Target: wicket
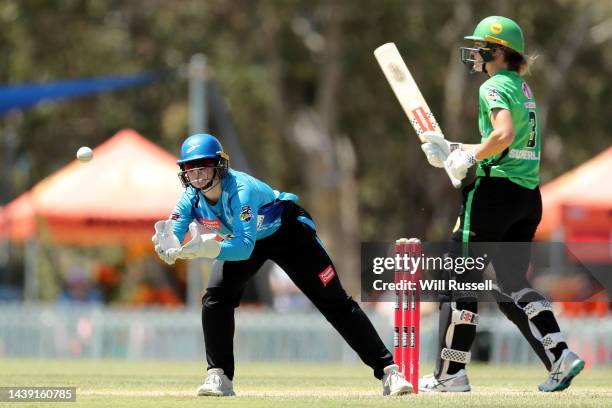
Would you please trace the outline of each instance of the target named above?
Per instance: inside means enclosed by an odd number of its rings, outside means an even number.
[[[406,378],[414,387],[414,394],[418,393],[419,347],[420,315],[420,305],[418,289],[413,291],[407,290],[396,290],[394,324],[394,359],[400,370]],[[416,238],[407,239],[401,238],[395,242],[395,252],[403,257],[405,253],[410,257],[421,257],[421,241]],[[395,270],[395,283],[413,281],[418,287],[421,271],[419,266],[415,271]]]

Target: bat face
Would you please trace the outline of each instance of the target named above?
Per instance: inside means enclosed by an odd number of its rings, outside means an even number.
[[[390,62],[387,67],[388,70],[392,76],[394,81],[397,82],[402,82],[404,81],[406,77],[401,67],[397,65],[392,62]]]
[[[375,50],[374,54],[395,94],[410,122],[419,137],[424,131],[434,131],[441,132],[433,114],[429,108],[426,102],[396,46],[392,43],[388,43],[381,46]]]
[[[434,116],[427,104],[403,59],[394,43],[386,43],[376,49],[374,54],[393,91],[421,142],[426,142],[421,136],[424,132],[431,131],[442,133]],[[461,187],[461,181],[453,178],[445,162],[445,169],[455,188]]]

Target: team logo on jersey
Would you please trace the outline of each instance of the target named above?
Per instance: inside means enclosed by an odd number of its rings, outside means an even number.
[[[246,205],[241,208],[240,219],[241,220],[245,222],[249,222],[253,217],[253,212],[250,205]]]
[[[324,287],[333,279],[335,275],[335,271],[332,265],[329,265],[326,269],[319,274],[318,275]]]
[[[487,91],[487,95],[486,97],[489,101],[494,102],[500,101],[501,99],[501,97],[499,93],[496,89],[490,89]]]
[[[526,82],[523,82],[522,85],[522,91],[524,95],[527,99],[532,99],[533,97],[532,93],[530,88]]]
[[[176,212],[173,212],[170,217],[171,220],[176,221],[179,219],[180,219],[180,213]]]
[[[217,230],[221,228],[220,221],[217,219],[213,219],[215,220],[209,219],[199,218],[197,221],[207,229],[212,230]]]

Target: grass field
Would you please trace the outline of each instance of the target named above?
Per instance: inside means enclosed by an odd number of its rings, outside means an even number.
[[[368,368],[362,365],[268,364],[239,364],[235,380],[236,397],[226,398],[195,397],[195,390],[202,380],[204,369],[201,364],[176,362],[140,362],[77,360],[30,360],[0,359],[0,386],[77,386],[77,403],[0,403],[0,406],[27,407],[55,406],[62,407],[157,407],[161,406],[186,407],[354,407],[450,407],[454,408],[477,407],[595,407],[612,406],[612,368],[585,369],[568,390],[560,393],[544,394],[537,391],[537,385],[545,379],[544,369],[537,366],[501,366],[470,365],[469,372],[473,392],[465,394],[427,395],[396,397],[381,397],[381,383],[372,377]]]

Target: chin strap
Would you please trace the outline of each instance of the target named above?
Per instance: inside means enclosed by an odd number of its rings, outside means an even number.
[[[215,172],[211,180],[204,186],[200,188],[194,188],[199,192],[205,193],[209,191],[217,185],[221,181],[221,177],[220,177],[217,169],[215,169]],[[217,179],[217,181],[215,184],[215,179]]]

